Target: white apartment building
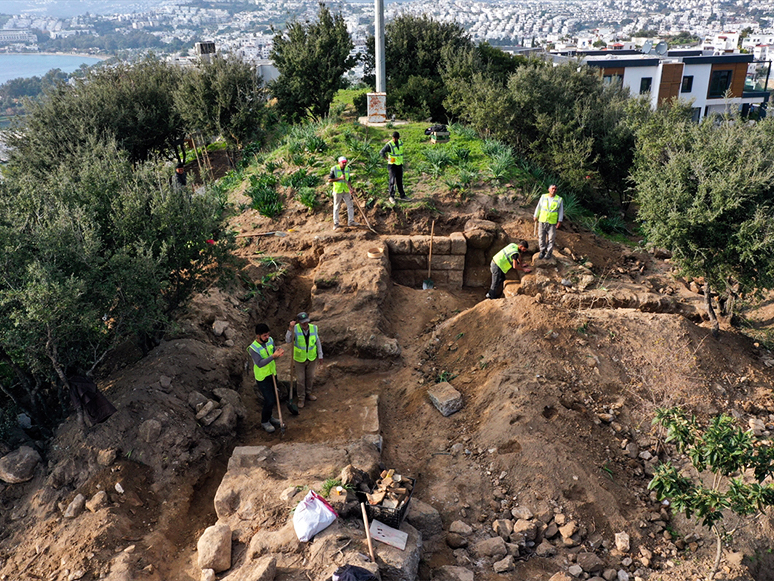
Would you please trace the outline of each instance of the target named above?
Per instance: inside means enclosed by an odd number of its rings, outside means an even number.
[[[639,54],[616,55],[612,54],[587,56],[581,61],[589,66],[598,67],[603,78],[611,82],[619,82],[633,94],[649,94],[653,110],[665,101],[675,97],[693,103],[694,117],[696,121],[708,115],[724,113],[727,106],[735,107],[747,114],[751,106],[757,108],[768,103],[769,94],[766,87],[770,80],[771,63],[756,63],[752,54],[732,54],[706,55],[699,51],[671,51],[664,56]],[[730,98],[725,99],[729,90]]]

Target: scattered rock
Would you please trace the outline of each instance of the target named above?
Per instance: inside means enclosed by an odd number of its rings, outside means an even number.
[[[475,579],[474,573],[470,570],[466,568],[457,566],[450,566],[446,565],[438,568],[433,571],[433,581],[474,581]]]
[[[525,507],[516,507],[511,510],[512,516],[516,519],[529,520],[534,518],[534,514],[529,508]]]
[[[103,489],[94,494],[90,500],[86,501],[85,506],[90,512],[96,512],[102,508],[107,506],[109,501],[107,493]]]
[[[572,537],[572,535],[576,533],[578,529],[578,525],[575,521],[571,521],[566,524],[559,527],[559,532],[563,539],[568,539]]]
[[[507,548],[505,542],[501,537],[498,536],[477,542],[472,548],[472,553],[477,557],[494,557],[501,558],[507,556]]]
[[[247,410],[238,392],[232,389],[226,388],[217,388],[213,390],[213,395],[219,399],[222,407],[225,407],[228,403],[233,407],[239,419],[244,419],[247,415]]]
[[[428,394],[432,403],[441,413],[445,417],[450,415],[460,410],[463,406],[462,395],[447,382],[441,382],[428,389]]]
[[[509,540],[512,530],[513,532],[513,523],[511,520],[503,519],[497,519],[492,523],[494,532],[505,540]]]
[[[448,532],[446,538],[446,542],[449,547],[453,549],[463,548],[468,546],[468,540],[463,536],[457,533]]]
[[[197,412],[208,402],[208,398],[199,392],[195,391],[189,392],[188,400],[188,404],[193,410]]]
[[[219,337],[224,334],[224,331],[228,328],[229,324],[228,321],[220,320],[215,320],[212,325],[213,334],[217,337]]]
[[[117,457],[117,450],[112,448],[110,449],[104,449],[99,451],[97,455],[97,463],[101,466],[111,466],[115,461]]]
[[[216,575],[213,569],[202,569],[201,581],[216,581]]]
[[[493,568],[495,573],[502,574],[513,570],[515,567],[514,556],[508,555],[501,560],[494,563]]]
[[[582,568],[584,572],[595,574],[603,571],[605,562],[594,553],[586,552],[584,553],[578,553],[576,560],[577,564]]]
[[[219,412],[215,419],[209,424],[207,432],[215,436],[224,436],[235,433],[239,416],[236,410],[232,404],[228,403],[223,407],[211,413]],[[205,423],[206,418],[201,422]]]
[[[568,569],[568,572],[571,576],[576,578],[580,577],[583,573],[583,571],[582,567],[576,564],[573,564],[575,565],[571,565]]]
[[[630,549],[630,538],[628,534],[624,532],[620,532],[615,534],[615,544],[617,550],[623,553],[627,553]]]
[[[450,525],[449,530],[451,533],[455,533],[463,536],[467,536],[473,533],[472,527],[466,523],[462,521],[456,520]]]
[[[206,417],[211,412],[219,405],[212,400],[208,400],[199,410],[196,415],[196,420],[199,421]]]
[[[543,540],[537,547],[535,550],[535,554],[540,557],[544,557],[545,558],[554,556],[556,553],[556,549],[548,540]]]
[[[77,517],[83,512],[85,504],[85,497],[79,493],[71,502],[68,506],[64,513],[64,518],[72,519]]]
[[[224,571],[231,567],[231,530],[229,526],[224,524],[216,524],[206,529],[200,538],[197,545],[198,555],[198,565],[200,569],[213,569],[216,573]]]
[[[0,459],[0,480],[10,484],[15,484],[25,482],[32,479],[37,465],[41,462],[41,458],[37,451],[30,447],[26,446],[22,446],[15,451],[8,454]]]
[[[170,388],[172,383],[172,379],[169,377],[165,375],[161,375],[159,378],[159,383],[162,388],[166,390]]]
[[[443,532],[443,526],[440,514],[437,510],[430,505],[417,499],[413,499],[410,504],[406,518],[408,522],[422,533],[423,538],[427,538],[432,537]]]
[[[415,581],[418,573],[422,542],[421,534],[410,524],[404,522],[399,529],[409,535],[404,552],[388,545],[379,545],[380,572],[383,581]]]
[[[758,418],[751,418],[749,421],[749,427],[752,432],[754,436],[759,437],[763,435],[766,429],[764,421]]]
[[[138,434],[141,439],[147,443],[153,443],[157,442],[162,431],[162,425],[157,419],[148,419],[141,424],[138,430]]]

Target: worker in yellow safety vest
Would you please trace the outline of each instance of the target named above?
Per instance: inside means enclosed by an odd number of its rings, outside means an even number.
[[[564,217],[563,199],[556,195],[557,186],[553,184],[548,187],[548,193],[542,195],[535,210],[534,217],[534,221],[538,223],[538,230],[539,254],[538,258],[543,259],[551,259],[553,250],[556,232],[557,228],[560,228]]]
[[[333,215],[334,231],[340,227],[339,220],[339,211],[342,200],[346,204],[347,208],[348,222],[348,226],[356,226],[360,225],[354,220],[354,209],[352,197],[352,190],[350,180],[350,171],[347,165],[348,161],[346,157],[342,156],[337,159],[337,165],[332,167],[327,181],[333,184]]]
[[[505,280],[506,275],[512,268],[527,273],[531,272],[531,269],[522,265],[521,260],[521,254],[528,250],[528,244],[526,240],[521,240],[517,243],[511,243],[494,255],[490,265],[492,280],[490,289],[486,296],[487,299],[495,299],[500,297],[500,290]]]
[[[394,205],[395,201],[394,195],[396,186],[401,200],[406,200],[403,184],[404,152],[404,147],[399,132],[395,131],[392,135],[392,139],[384,146],[380,152],[380,157],[388,159],[389,185],[389,200]]]
[[[256,392],[263,400],[263,404],[261,416],[261,426],[267,432],[272,434],[275,430],[275,426],[281,426],[280,420],[272,416],[273,408],[276,402],[274,387],[277,373],[275,360],[285,354],[282,348],[275,349],[273,339],[271,338],[268,325],[260,322],[255,328],[256,338],[248,348],[248,352],[252,360],[254,375],[256,382],[255,388]]]
[[[296,319],[290,322],[286,335],[286,343],[293,343],[293,356],[297,382],[298,408],[304,408],[305,400],[316,401],[317,397],[312,392],[315,372],[317,367],[318,361],[322,361],[323,357],[322,344],[319,337],[317,325],[310,324],[310,316],[306,312],[302,312],[297,315]]]

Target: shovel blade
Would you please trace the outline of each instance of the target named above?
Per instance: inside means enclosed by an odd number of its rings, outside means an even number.
[[[427,290],[435,288],[434,287],[434,283],[432,279],[425,279],[423,282],[423,290]]]
[[[295,402],[291,400],[288,400],[287,405],[288,410],[290,411],[291,415],[295,415],[293,416],[299,415],[299,410]]]

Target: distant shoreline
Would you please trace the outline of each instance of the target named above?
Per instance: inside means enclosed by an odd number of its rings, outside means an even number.
[[[70,56],[82,58],[94,58],[100,60],[106,60],[112,57],[114,55],[97,55],[84,53],[40,52],[1,52],[0,56],[5,55],[9,55],[20,56],[24,55],[41,56]]]

